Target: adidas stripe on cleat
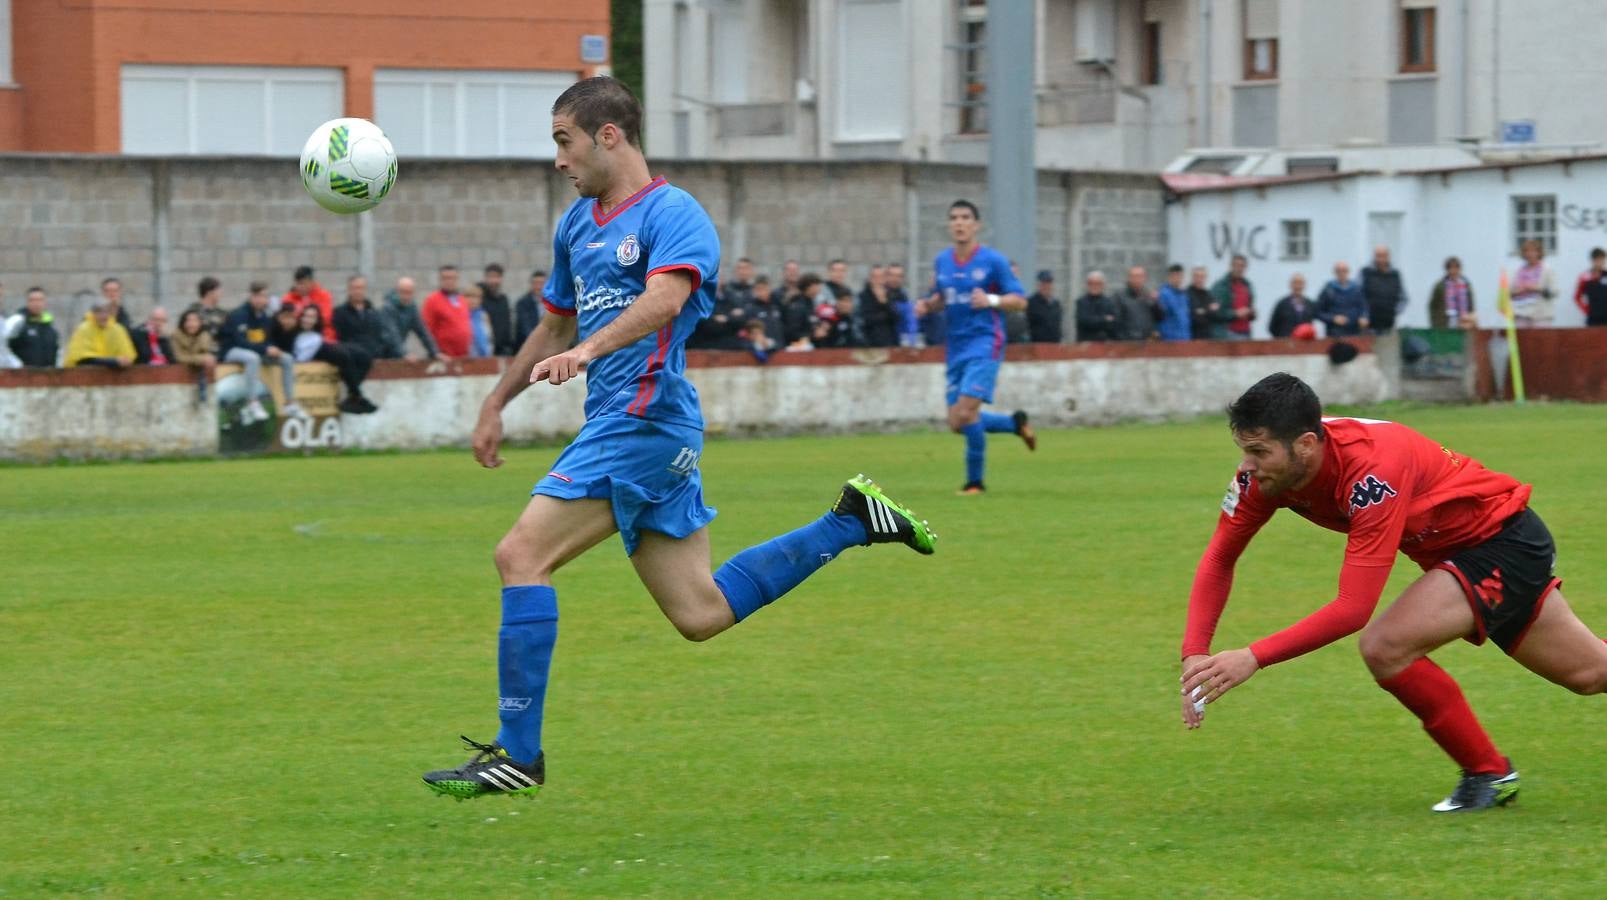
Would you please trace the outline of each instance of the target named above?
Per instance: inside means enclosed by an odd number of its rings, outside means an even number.
[[[868,539],[867,543],[902,543],[920,553],[929,555],[934,552],[937,535],[931,531],[926,521],[917,519],[911,511],[887,497],[871,479],[858,475],[846,483],[832,511],[837,514],[854,517],[864,525]]]
[[[431,771],[422,776],[426,786],[439,795],[450,796],[463,800],[489,794],[534,795],[544,782],[544,754],[540,754],[531,764],[525,765],[514,761],[503,748],[495,744],[483,744],[465,737],[461,739],[475,754],[467,763],[455,769]]]

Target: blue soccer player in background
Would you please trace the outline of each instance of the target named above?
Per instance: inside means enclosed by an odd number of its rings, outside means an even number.
[[[948,229],[954,245],[940,252],[934,261],[934,281],[928,297],[917,304],[917,313],[923,316],[941,302],[947,324],[945,341],[948,424],[951,430],[966,437],[966,480],[960,494],[983,494],[987,432],[1018,434],[1030,450],[1036,450],[1036,437],[1024,410],[1008,415],[982,410],[984,404],[991,403],[1007,337],[1001,312],[1025,310],[1027,305],[1021,285],[1005,256],[977,241],[981,215],[974,204],[960,198],[948,210]]]
[[[640,146],[641,104],[621,82],[605,76],[578,81],[558,98],[551,113],[557,165],[580,193],[555,228],[553,270],[544,292],[545,314],[482,406],[473,438],[474,457],[486,468],[499,466],[503,407],[531,383],[563,384],[586,371],[585,426],[535,486],[526,509],[495,550],[503,585],[499,642],[500,732],[492,744],[463,739],[476,753],[459,768],[428,772],[423,781],[438,794],[467,798],[488,794],[532,794],[543,783],[542,712],[558,617],[552,573],[617,531],[642,583],[681,634],[697,642],[715,636],[790,590],[829,561],[853,546],[896,541],[929,555],[936,539],[927,526],[861,476],[847,482],[831,510],[808,525],[743,551],[712,573],[707,526],[716,513],[703,502],[698,462],[703,446],[703,422],[696,390],[685,376],[684,342],[713,307],[720,249],[715,227],[691,195],[650,174]]]

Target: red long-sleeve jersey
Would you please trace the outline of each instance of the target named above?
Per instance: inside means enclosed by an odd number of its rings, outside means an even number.
[[[1230,591],[1234,564],[1251,539],[1278,508],[1287,508],[1324,528],[1349,534],[1336,598],[1292,626],[1251,644],[1250,649],[1263,667],[1307,653],[1364,627],[1375,609],[1399,549],[1425,570],[1461,550],[1481,543],[1498,533],[1506,519],[1526,508],[1532,487],[1453,451],[1400,424],[1366,419],[1324,418],[1323,460],[1317,475],[1307,487],[1272,498],[1263,496],[1253,478],[1239,474],[1230,484],[1214,534],[1198,566],[1192,588],[1182,655],[1206,654]]]

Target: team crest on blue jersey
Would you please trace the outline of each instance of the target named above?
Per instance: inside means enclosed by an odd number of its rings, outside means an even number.
[[[971,275],[974,280],[980,280],[986,277],[987,271],[982,268],[977,268],[972,270]]]
[[[640,257],[640,245],[636,234],[632,233],[622,239],[616,249],[616,259],[621,266],[630,266],[637,262]]]

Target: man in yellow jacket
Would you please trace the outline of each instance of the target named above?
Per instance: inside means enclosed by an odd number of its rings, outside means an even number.
[[[111,305],[103,301],[94,306],[70,338],[65,359],[65,366],[94,365],[122,368],[132,364],[137,353],[125,327],[112,319]]]

